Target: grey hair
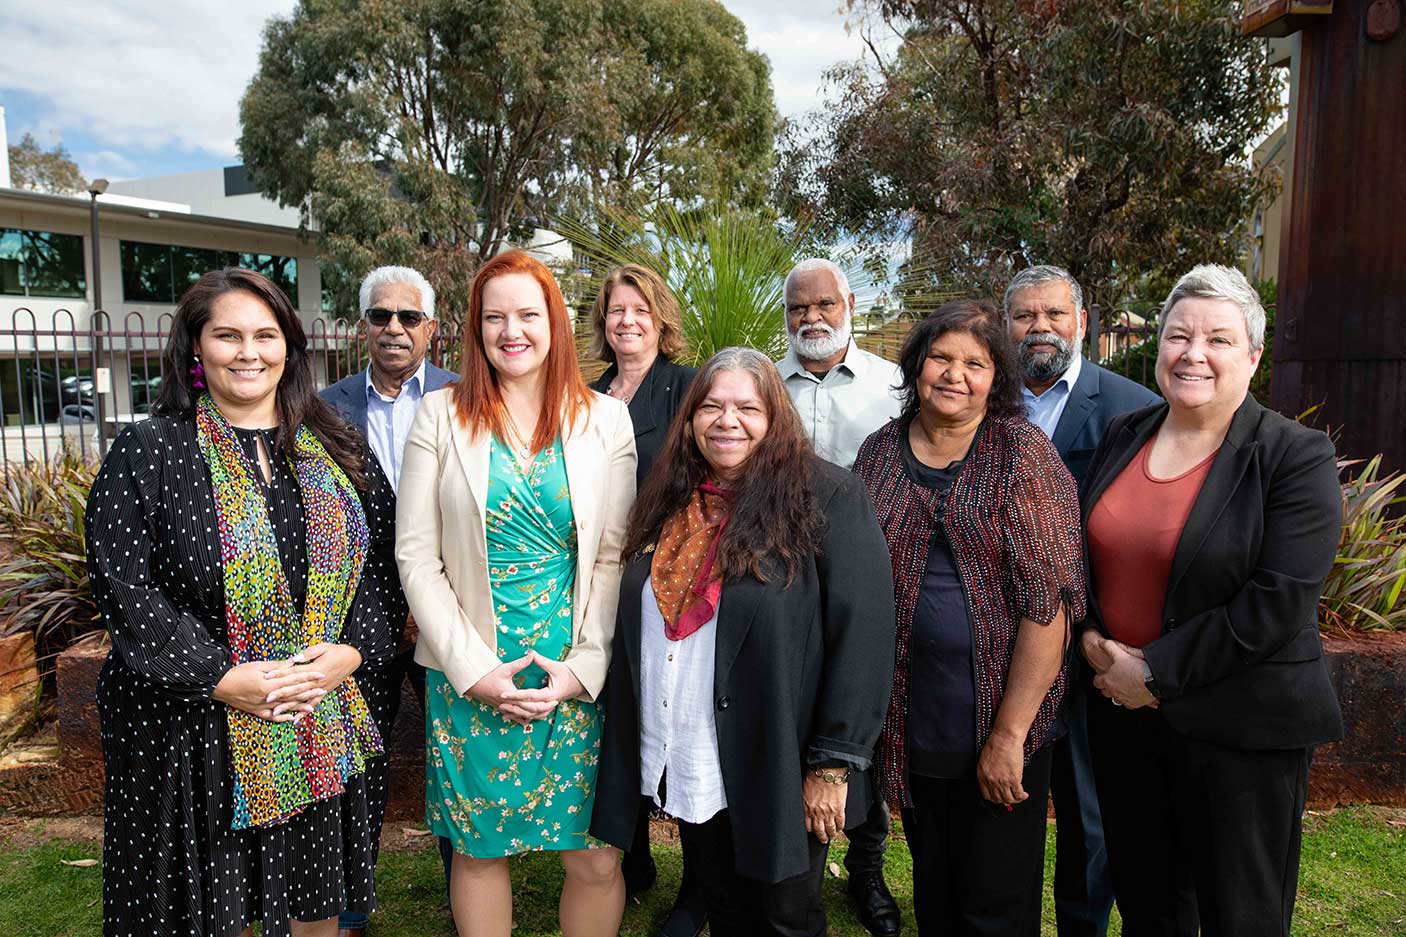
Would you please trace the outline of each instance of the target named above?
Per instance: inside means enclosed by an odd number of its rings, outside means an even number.
[[[783,288],[783,296],[789,292],[793,279],[799,275],[820,270],[828,271],[834,276],[841,294],[841,300],[847,303],[853,294],[850,289],[847,277],[842,269],[835,263],[827,259],[818,257],[803,260],[796,264],[787,275]]]
[[[1181,277],[1168,295],[1160,311],[1159,344],[1171,310],[1179,301],[1190,298],[1199,298],[1226,301],[1238,306],[1243,316],[1252,352],[1263,348],[1266,325],[1266,312],[1256,291],[1239,269],[1215,264],[1200,264]]]
[[[751,374],[755,377],[760,378],[769,371],[775,373],[775,365],[769,357],[754,348],[739,346],[729,346],[718,351],[707,360],[702,367],[700,377],[704,372],[709,376],[720,371],[743,371]]]
[[[1062,281],[1068,285],[1076,312],[1084,308],[1084,297],[1082,289],[1077,281],[1069,271],[1061,267],[1053,265],[1037,265],[1025,269],[1016,274],[1009,283],[1003,295],[1003,312],[1008,317],[1014,295],[1020,290],[1040,285],[1047,282]]]
[[[407,284],[417,288],[421,295],[422,311],[430,318],[434,318],[435,291],[425,277],[415,269],[402,266],[382,266],[371,271],[363,280],[359,289],[359,312],[363,317],[371,305],[373,295],[378,288],[393,284]]]

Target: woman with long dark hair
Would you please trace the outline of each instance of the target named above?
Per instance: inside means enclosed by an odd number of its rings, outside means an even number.
[[[626,405],[591,391],[580,377],[566,304],[549,269],[526,253],[512,250],[482,265],[471,286],[459,380],[451,392],[431,394],[422,402],[406,445],[397,509],[400,526],[397,554],[406,596],[420,628],[415,660],[426,667],[428,747],[426,821],[455,851],[451,868],[452,909],[460,937],[509,937],[513,902],[507,858],[537,849],[559,853],[566,874],[560,906],[563,937],[615,937],[625,901],[618,853],[588,836],[601,726],[597,703],[609,662],[626,517],[635,493],[635,446]]]
[[[165,373],[156,414],[119,434],[94,484],[87,507],[88,563],[94,598],[114,645],[97,686],[106,773],[104,851],[104,932],[111,937],[160,933],[250,934],[257,919],[266,935],[335,935],[338,912],[375,908],[374,865],[364,774],[366,761],[382,753],[382,743],[353,674],[386,664],[396,646],[391,622],[405,619],[395,583],[390,488],[358,436],[314,393],[303,329],[284,292],[256,272],[231,268],[205,274],[180,300],[164,355]]]
[[[846,814],[863,815],[870,793],[848,783],[850,772],[867,769],[887,699],[892,661],[893,607],[888,555],[869,499],[855,476],[815,457],[773,363],[754,349],[728,348],[710,358],[689,389],[631,515],[606,701],[606,720],[592,833],[623,848],[633,840],[641,793],[679,821],[685,860],[701,879],[711,933],[723,937],[738,934],[822,934],[826,928],[820,888],[828,840],[843,828]]]

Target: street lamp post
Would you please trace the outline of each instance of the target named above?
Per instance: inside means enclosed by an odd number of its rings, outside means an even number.
[[[90,201],[91,243],[94,313],[102,308],[102,284],[100,262],[98,196],[105,193],[109,184],[107,179],[99,178],[94,180],[89,187]]]
[[[97,178],[91,183],[88,190],[90,197],[91,251],[93,290],[93,308],[90,314],[90,334],[92,343],[95,416],[97,424],[97,441],[100,457],[106,454],[105,410],[100,378],[101,364],[101,351],[97,317],[102,308],[102,279],[101,275],[99,219],[97,197],[106,192],[109,184],[107,179]]]

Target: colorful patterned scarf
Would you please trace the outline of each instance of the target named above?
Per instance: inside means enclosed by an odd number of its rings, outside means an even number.
[[[665,522],[651,563],[651,584],[665,624],[666,638],[676,641],[686,638],[711,620],[720,599],[723,578],[713,571],[718,545],[730,515],[731,503],[737,495],[704,481],[684,508]]]
[[[293,465],[302,495],[307,526],[308,582],[303,613],[300,619],[283,568],[261,484],[234,431],[207,393],[198,400],[196,418],[199,446],[210,471],[220,537],[228,641],[233,662],[282,661],[319,642],[336,642],[356,592],[368,551],[369,535],[365,514],[354,486],[309,429],[300,426],[295,440],[300,456]],[[274,826],[301,812],[309,804],[344,792],[346,779],[363,771],[367,757],[383,752],[382,741],[354,679],[350,677],[321,700],[315,712],[295,723],[276,723],[228,706],[227,711],[234,780],[234,829]]]

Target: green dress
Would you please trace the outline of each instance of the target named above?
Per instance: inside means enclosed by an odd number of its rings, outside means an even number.
[[[431,831],[450,840],[456,851],[478,858],[502,857],[534,850],[570,850],[599,845],[588,833],[600,746],[600,719],[594,702],[561,701],[550,715],[525,727],[509,721],[490,706],[458,695],[440,670],[426,670],[427,767],[426,823]],[[490,581],[495,609],[499,660],[518,660],[530,648],[548,659],[563,660],[571,648],[573,597],[577,558],[577,538],[560,438],[539,454],[529,468],[522,468],[509,449],[492,439],[485,524]],[[534,664],[515,676],[518,686],[541,687],[546,674]]]

